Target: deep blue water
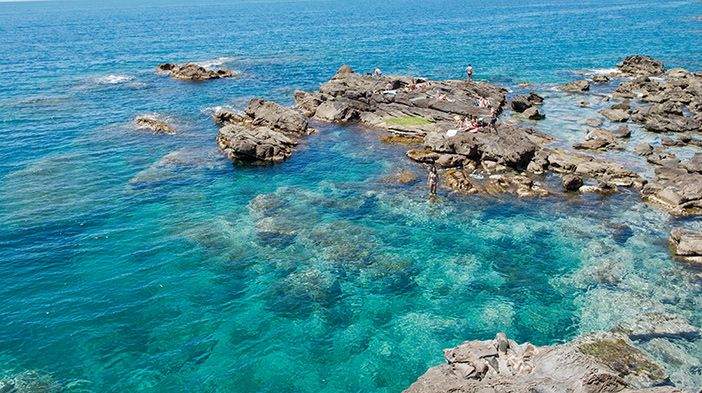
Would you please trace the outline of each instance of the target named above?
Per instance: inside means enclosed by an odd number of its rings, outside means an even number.
[[[377,131],[322,125],[287,163],[270,167],[236,168],[218,153],[214,141],[217,129],[209,117],[217,105],[241,109],[250,97],[258,96],[290,104],[294,89],[314,90],[345,62],[362,71],[379,66],[387,73],[409,73],[437,78],[460,78],[467,63],[473,63],[478,78],[510,88],[528,80],[552,97],[549,118],[538,127],[568,142],[583,114],[570,110],[549,86],[575,77],[575,71],[613,67],[625,54],[650,53],[670,65],[702,70],[702,4],[694,1],[501,1],[491,5],[478,1],[253,1],[188,4],[153,1],[94,4],[86,2],[0,3],[0,378],[36,369],[70,391],[399,392],[441,359],[441,350],[467,339],[490,338],[498,331],[539,344],[561,343],[582,332],[612,328],[621,320],[649,310],[677,313],[702,327],[700,273],[670,259],[665,239],[674,224],[702,228],[699,219],[676,220],[639,202],[638,194],[625,192],[611,198],[588,197],[527,200],[442,194],[438,201],[427,201],[424,184],[398,185],[388,179],[401,168],[423,173],[405,158],[402,148],[379,144]],[[689,389],[702,385],[702,342],[663,341],[644,348],[666,364],[675,383]],[[176,81],[154,74],[158,62],[196,61],[241,70],[241,77],[195,84]],[[177,135],[154,135],[132,127],[133,117],[152,112],[169,119],[178,129]]]

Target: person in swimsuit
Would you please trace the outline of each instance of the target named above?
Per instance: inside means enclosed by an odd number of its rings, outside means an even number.
[[[435,166],[432,166],[429,172],[428,177],[428,183],[430,194],[431,195],[436,195],[438,187],[438,180],[439,180],[437,171]]]
[[[382,72],[379,68],[375,68],[373,74],[373,76],[378,77],[382,76]]]
[[[466,69],[467,77],[468,81],[472,81],[472,77],[473,71],[472,65],[469,64],[467,68]]]
[[[498,110],[495,106],[491,111],[491,116],[490,125],[492,128],[496,128],[496,126],[498,118]]]

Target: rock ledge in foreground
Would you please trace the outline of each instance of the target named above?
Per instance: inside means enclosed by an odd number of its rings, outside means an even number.
[[[669,382],[665,370],[632,345],[625,336],[612,333],[596,333],[563,345],[538,347],[528,343],[520,345],[499,332],[494,340],[465,342],[457,347],[445,350],[444,355],[447,363],[431,368],[404,392],[410,393],[488,392],[530,393],[534,392],[613,393],[621,392],[680,393],[684,392],[674,387],[652,388]]]

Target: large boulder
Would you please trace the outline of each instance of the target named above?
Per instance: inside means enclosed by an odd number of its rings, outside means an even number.
[[[596,150],[610,148],[617,146],[617,142],[615,136],[611,133],[601,128],[596,128],[589,132],[586,136],[584,142],[577,143],[573,146],[575,149],[588,150]]]
[[[228,158],[239,163],[274,162],[280,162],[290,157],[297,142],[281,132],[265,127],[250,127],[238,124],[228,124],[221,128],[216,139],[218,145]]]
[[[625,337],[609,333],[586,336],[574,342],[555,346],[538,347],[528,343],[519,345],[500,332],[493,341],[468,341],[456,347],[444,351],[445,363],[430,369],[407,389],[405,393],[496,392],[528,393],[539,392],[610,393],[623,392],[645,392],[649,388],[667,382],[665,370],[632,345]],[[664,392],[683,392],[669,386]]]
[[[252,99],[249,103],[243,114],[222,110],[215,113],[214,119],[221,127],[216,140],[219,147],[230,159],[238,163],[251,163],[280,162],[290,157],[301,136],[307,135],[315,131],[313,128],[309,127],[307,119],[294,109],[284,107],[279,104],[258,99]]]
[[[651,76],[659,75],[665,72],[664,63],[649,56],[634,55],[632,56],[628,56],[621,62],[617,64],[617,67],[622,74],[629,76],[638,76],[642,75]]]
[[[170,76],[173,78],[181,80],[202,81],[207,80],[231,77],[237,75],[238,71],[228,70],[209,70],[203,67],[193,63],[179,64],[165,63],[158,66],[156,71]]]

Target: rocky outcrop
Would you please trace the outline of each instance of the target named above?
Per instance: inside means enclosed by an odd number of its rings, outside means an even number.
[[[663,208],[675,215],[689,215],[702,213],[702,173],[688,171],[684,166],[676,166],[678,159],[668,159],[673,161],[655,169],[655,178],[641,190],[645,201]],[[651,161],[650,155],[647,160]]]
[[[523,115],[527,118],[531,120],[541,120],[545,118],[546,116],[542,113],[541,113],[539,109],[535,107],[530,107],[523,112]]]
[[[661,74],[665,71],[664,64],[660,61],[648,56],[636,55],[628,56],[621,62],[616,65],[620,73],[626,76],[641,76],[639,75],[653,76]]]
[[[209,70],[203,67],[193,63],[179,64],[165,63],[158,66],[156,71],[170,76],[175,79],[182,80],[200,81],[231,77],[237,75],[238,71],[228,70]]]
[[[137,127],[141,129],[147,129],[160,134],[174,134],[176,130],[171,126],[165,122],[149,116],[137,116],[134,121]]]
[[[629,113],[625,110],[621,109],[604,109],[600,111],[603,116],[612,122],[624,122],[628,121],[630,117]]]
[[[560,90],[573,93],[579,93],[589,91],[590,87],[589,81],[585,80],[578,80],[576,81],[570,82],[566,84],[558,87]]]
[[[298,144],[299,138],[316,131],[308,125],[307,119],[300,113],[290,108],[286,108],[275,103],[257,99],[251,99],[243,115],[224,110],[219,111],[214,115],[215,120],[221,127],[216,140],[219,147],[232,161],[243,163],[254,163],[277,162],[283,161],[292,155],[294,147]]]
[[[673,387],[649,388],[667,383],[668,378],[664,369],[635,347],[625,336],[611,333],[602,333],[585,336],[567,344],[539,347],[527,343],[519,345],[500,332],[493,341],[468,341],[456,347],[444,351],[445,363],[430,369],[407,389],[404,393],[495,392],[530,393],[535,392],[611,393],[622,392],[683,392]]]
[[[634,172],[613,161],[595,157],[585,154],[575,152],[560,148],[544,148],[537,152],[534,158],[527,168],[529,172],[538,173],[543,173],[549,171],[565,174],[575,174],[583,178],[596,180],[611,186],[633,187],[638,189],[642,188],[646,181]],[[611,187],[603,187],[607,189]]]
[[[670,240],[674,255],[678,258],[688,262],[702,264],[702,232],[698,232],[682,228],[675,228],[671,231]]]
[[[357,121],[367,126],[384,129],[398,134],[425,135],[431,132],[444,132],[455,127],[456,117],[460,118],[474,116],[487,122],[491,115],[491,108],[501,109],[505,102],[505,90],[483,83],[453,80],[443,81],[432,81],[416,78],[397,76],[385,76],[379,77],[354,73],[348,66],[343,66],[331,80],[321,85],[319,91],[314,93],[296,92],[295,97],[296,106],[307,116],[323,121],[344,123]]]

